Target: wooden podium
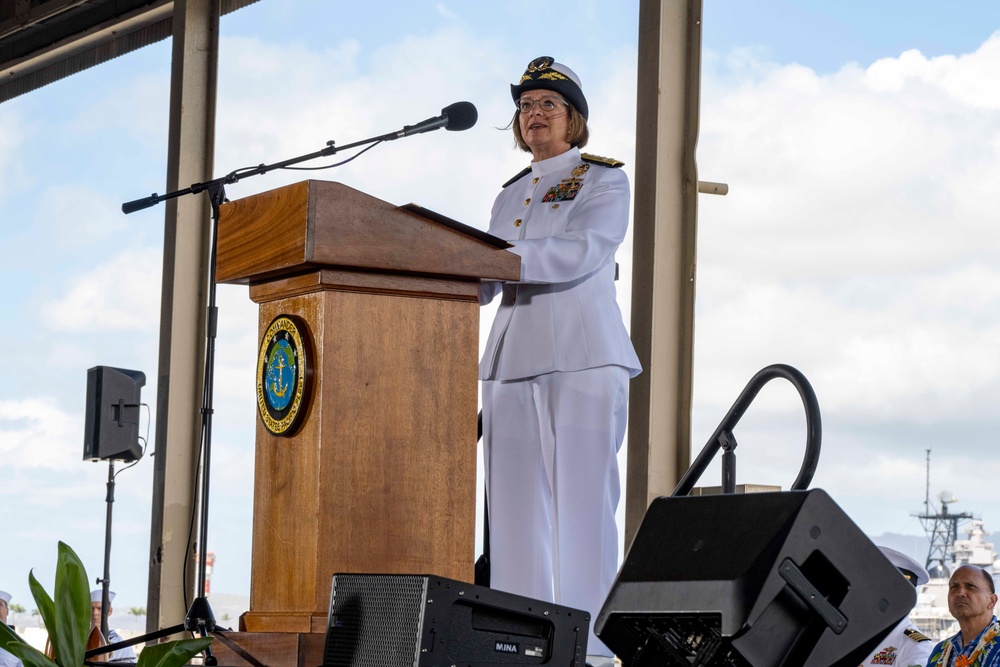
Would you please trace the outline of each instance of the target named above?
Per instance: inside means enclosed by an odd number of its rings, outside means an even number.
[[[398,207],[338,183],[309,180],[222,205],[218,229],[217,282],[249,284],[251,300],[259,304],[259,340],[277,315],[292,315],[305,324],[312,375],[301,424],[290,438],[273,436],[257,416],[250,609],[240,620],[245,633],[325,633],[332,574],[338,572],[429,573],[472,582],[474,560],[479,282],[520,278],[520,261],[505,242],[417,207]]]

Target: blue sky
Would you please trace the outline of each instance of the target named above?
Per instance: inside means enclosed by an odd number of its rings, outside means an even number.
[[[916,48],[928,57],[959,53],[986,40],[996,29],[1000,9],[988,2],[974,2],[952,5],[928,1],[884,0],[869,2],[862,0],[775,0],[738,2],[730,1],[704,2],[705,46],[723,53],[734,48],[755,47],[777,62],[803,64],[822,74],[838,71],[846,62],[856,62],[866,65],[880,58],[896,57],[905,50]]]
[[[705,2],[701,139],[698,157],[701,178],[730,183],[729,197],[701,197],[693,447],[697,452],[754,371],[777,361],[798,366],[815,386],[824,417],[824,452],[816,479],[869,534],[920,532],[909,513],[922,508],[925,448],[934,448],[932,490],[948,486],[991,527],[1000,525],[992,483],[1000,471],[994,444],[1000,395],[1000,282],[997,270],[1000,148],[1000,5],[980,0],[948,6],[935,2]],[[149,379],[142,398],[154,407],[163,207],[122,216],[120,202],[164,190],[170,45],[164,42],[0,105],[0,278],[7,287],[0,319],[0,347],[7,351],[0,386],[0,585],[29,608],[28,569],[49,584],[59,538],[76,547],[94,578],[103,567],[106,465],[81,461],[86,368],[101,364],[143,370]],[[484,228],[498,186],[527,163],[502,129],[512,113],[508,88],[534,56],[551,54],[581,75],[592,111],[592,151],[633,163],[637,2],[578,2],[556,18],[533,3],[260,1],[223,18],[215,172],[306,154],[334,139],[341,144],[394,130],[435,114],[450,102],[467,99],[479,107],[479,124],[464,133],[437,132],[383,145],[341,169],[309,176],[338,180],[399,205],[413,201]],[[256,313],[243,288],[222,286],[209,548],[216,553],[213,591],[241,594],[248,588],[254,409],[251,366],[256,346]],[[789,485],[797,471],[804,434],[795,392],[776,385],[765,390],[739,430],[740,481]],[[119,475],[111,578],[125,607],[145,605],[152,459]],[[305,178],[289,171],[253,178],[228,188],[233,199]],[[630,240],[620,253],[622,308],[629,313]]]

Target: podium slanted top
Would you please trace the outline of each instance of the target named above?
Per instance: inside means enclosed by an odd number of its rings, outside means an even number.
[[[486,233],[415,205],[396,206],[338,182],[307,180],[224,204],[220,210],[217,250],[217,281],[223,283],[250,284],[332,267],[370,271],[451,277],[468,280],[517,280],[520,276],[520,257],[504,250],[511,245]]]

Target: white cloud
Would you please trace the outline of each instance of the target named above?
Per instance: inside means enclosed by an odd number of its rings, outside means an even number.
[[[863,420],[900,419],[923,422],[988,413],[1000,395],[1000,382],[994,370],[1000,366],[1000,322],[977,314],[996,311],[1000,303],[1000,273],[980,265],[954,273],[895,286],[883,281],[845,281],[822,290],[814,285],[742,279],[738,271],[723,271],[719,280],[701,280],[701,291],[719,298],[701,306],[696,326],[700,400],[715,404],[732,400],[754,371],[773,362],[791,363],[807,374],[820,398],[821,406],[826,413]]]
[[[992,68],[1000,67],[1000,49],[983,47],[976,54],[952,60],[948,77],[937,76],[935,60],[915,64],[907,53],[891,64],[926,73],[924,85],[893,92],[871,86],[872,73],[887,69],[884,60],[865,71],[850,65],[833,75],[820,77],[799,66],[758,66],[752,79],[737,88],[709,79],[703,99],[699,164],[702,172],[731,184],[731,194],[724,198],[702,198],[701,265],[722,261],[731,266],[752,259],[755,273],[795,278],[922,270],[972,258],[986,259],[1000,240],[996,202],[1000,195],[994,174],[1000,164],[1000,123],[987,103],[992,91],[970,100],[948,94],[947,85],[956,78],[975,77],[985,64]]]
[[[152,249],[133,249],[124,252],[80,276],[69,280],[65,295],[46,304],[43,309],[46,322],[54,330],[81,333],[99,331],[158,331],[162,259],[160,251]]]
[[[435,6],[436,10],[441,17],[449,21],[459,21],[460,17],[456,14],[443,2],[438,2]]]
[[[82,457],[82,414],[71,414],[60,409],[54,400],[47,398],[27,398],[13,401],[0,401],[0,454],[3,458],[5,468],[66,471],[79,464]]]
[[[924,449],[935,449],[934,484],[962,484],[961,462],[994,461],[989,438],[968,437],[969,432],[996,430],[1000,395],[1000,272],[994,268],[1000,245],[1000,126],[993,87],[977,85],[1000,67],[1000,40],[996,35],[973,54],[929,59],[911,51],[864,69],[851,65],[824,77],[798,66],[778,66],[741,53],[733,69],[708,76],[703,97],[699,168],[703,177],[728,182],[730,196],[700,198],[696,336],[694,449],[696,453],[754,372],[772,363],[788,363],[802,371],[815,389],[824,419],[824,452],[814,486],[824,486],[868,531],[905,530],[902,517],[918,509],[923,493]],[[805,435],[801,405],[791,386],[779,380],[768,385],[736,431],[741,447],[740,480],[791,485]],[[981,502],[982,494],[969,494],[968,502]]]
[[[59,247],[77,250],[98,245],[127,245],[129,240],[127,233],[128,221],[122,214],[117,203],[110,200],[107,194],[83,185],[52,185],[42,196],[36,215],[36,225],[53,244]]]
[[[949,100],[959,104],[986,110],[1000,110],[1000,88],[996,84],[996,63],[1000,58],[1000,32],[997,32],[973,53],[960,56],[949,55],[927,58],[917,50],[908,50],[896,58],[881,59],[868,68],[864,80],[873,90],[890,92],[898,94],[907,92],[908,87],[939,90],[945,94]]]
[[[94,347],[76,339],[54,340],[47,345],[46,362],[55,368],[64,369],[75,369],[83,367],[88,368],[99,364],[100,351]]]
[[[218,380],[216,387],[218,395],[243,401],[252,400],[254,395],[255,369],[258,341],[257,330],[257,305],[250,300],[248,287],[241,285],[220,285],[217,294],[217,301],[219,312],[218,338],[216,356],[219,369]]]

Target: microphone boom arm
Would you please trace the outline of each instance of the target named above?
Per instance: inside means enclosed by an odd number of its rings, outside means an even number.
[[[209,190],[220,185],[227,185],[236,183],[243,178],[251,176],[262,175],[268,172],[318,158],[331,156],[340,151],[368,144],[400,138],[400,133],[395,132],[337,147],[333,141],[328,141],[326,147],[314,152],[270,164],[263,164],[244,170],[233,171],[225,176],[208,181],[194,184],[186,188],[161,195],[155,193],[149,196],[123,203],[121,208],[124,214],[129,214],[153,206],[163,201],[190,194],[195,194]]]
[[[162,195],[155,194],[121,204],[122,212],[127,214],[150,207],[166,200],[189,194],[211,191],[225,185],[233,184],[246,177],[264,174],[273,170],[286,168],[299,163],[322,157],[329,157],[340,151],[365,145],[380,143],[434,130],[444,127],[449,130],[464,130],[474,126],[478,116],[475,106],[469,102],[456,102],[442,109],[442,114],[411,126],[406,126],[401,130],[337,147],[334,141],[328,141],[326,147],[314,152],[267,165],[262,164],[255,167],[237,170],[217,179],[193,184],[189,187]]]

